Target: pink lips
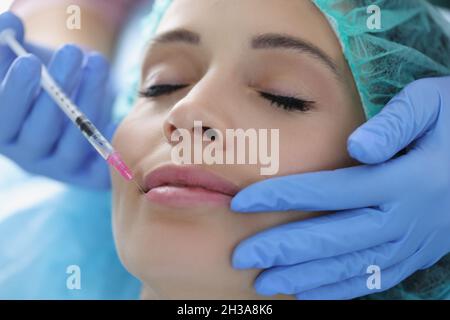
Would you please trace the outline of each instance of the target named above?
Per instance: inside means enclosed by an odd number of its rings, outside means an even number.
[[[226,180],[212,173],[197,167],[168,165],[160,167],[146,175],[144,181],[144,186],[149,190],[146,194],[146,198],[152,202],[163,205],[180,208],[181,207],[190,207],[206,205],[219,206],[228,206],[232,198],[239,190],[237,186]]]

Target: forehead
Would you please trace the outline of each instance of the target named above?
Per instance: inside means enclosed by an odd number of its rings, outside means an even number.
[[[158,29],[158,33],[180,28],[190,29],[201,34],[206,44],[208,41],[223,44],[228,42],[229,46],[234,42],[247,42],[250,37],[263,33],[278,33],[291,35],[312,43],[324,51],[339,64],[344,61],[339,42],[326,19],[311,1],[306,0],[182,0],[174,0],[161,22]]]

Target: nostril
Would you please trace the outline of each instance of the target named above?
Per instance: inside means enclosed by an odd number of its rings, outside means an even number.
[[[203,127],[203,133],[209,140],[214,141],[218,138],[218,136],[216,130],[212,128],[208,127]]]
[[[178,134],[178,130],[176,126],[170,123],[165,124],[165,125],[163,130],[167,140],[170,141],[176,140],[179,139]]]

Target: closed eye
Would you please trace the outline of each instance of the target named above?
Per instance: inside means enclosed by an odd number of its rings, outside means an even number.
[[[270,104],[275,106],[281,108],[287,111],[297,111],[306,112],[311,110],[314,106],[314,101],[310,101],[308,100],[291,97],[281,96],[268,93],[264,92],[258,92],[262,97],[272,103]]]
[[[276,107],[281,108],[287,111],[297,111],[306,112],[310,110],[314,107],[314,102],[308,100],[291,97],[276,95],[265,92],[259,92],[260,96],[269,101],[271,105],[275,105]],[[155,98],[171,94],[177,91],[185,88],[189,86],[184,84],[176,85],[172,85],[165,84],[159,85],[151,86],[139,92],[139,96],[145,98]]]
[[[139,96],[145,98],[154,98],[166,95],[169,95],[174,92],[185,88],[189,86],[187,85],[167,85],[163,84],[165,85],[159,85],[151,86],[139,92]]]

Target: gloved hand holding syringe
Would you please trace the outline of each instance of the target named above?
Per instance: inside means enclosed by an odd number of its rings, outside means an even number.
[[[49,73],[46,67],[43,65],[41,75],[41,86],[69,118],[80,130],[89,142],[105,160],[119,172],[122,177],[129,181],[134,181],[140,192],[144,192],[141,186],[135,181],[131,170],[126,165],[119,154],[107,140],[99,131],[68,97],[56,83]],[[0,33],[0,44],[6,44],[18,56],[24,56],[29,54],[15,38],[15,31],[11,29],[6,29]]]

